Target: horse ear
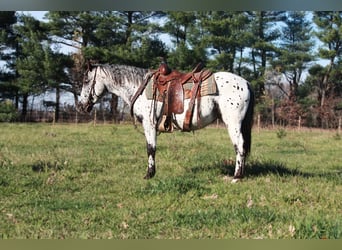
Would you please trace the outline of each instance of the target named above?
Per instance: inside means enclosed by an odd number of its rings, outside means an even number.
[[[88,59],[86,62],[86,71],[92,71],[92,70],[94,67],[92,64],[91,60]]]
[[[92,69],[98,66],[98,64],[97,60],[93,60],[89,59],[86,61],[86,70],[88,71],[92,71]]]

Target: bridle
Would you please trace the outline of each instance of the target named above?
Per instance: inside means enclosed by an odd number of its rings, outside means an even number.
[[[85,110],[89,112],[90,112],[92,108],[95,103],[93,101],[95,95],[97,98],[101,97],[97,95],[95,89],[96,80],[97,68],[98,68],[96,65],[95,70],[95,71],[92,83],[88,97],[85,107]],[[87,75],[90,70],[91,69],[88,69],[85,74],[85,76]],[[85,80],[84,81],[85,83]]]

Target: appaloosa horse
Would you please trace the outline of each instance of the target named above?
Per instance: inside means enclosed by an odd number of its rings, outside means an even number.
[[[142,124],[147,144],[148,164],[147,173],[145,179],[152,178],[156,172],[155,160],[157,135],[158,130],[157,125],[162,115],[163,103],[157,100],[147,98],[146,89],[141,90],[141,85],[146,85],[147,79],[153,79],[155,71],[151,71],[133,66],[100,64],[90,66],[84,76],[83,88],[82,88],[80,101],[77,107],[78,111],[83,112],[90,112],[93,106],[105,92],[113,93],[121,98],[131,106],[132,113]],[[239,76],[228,72],[215,72],[213,76],[217,89],[215,94],[203,96],[195,100],[198,105],[194,105],[194,113],[199,115],[193,115],[191,122],[191,130],[200,129],[210,124],[220,117],[225,124],[236,153],[236,157],[234,177],[232,182],[236,182],[243,178],[246,158],[250,152],[251,142],[251,131],[253,118],[254,100],[254,95],[248,82]],[[186,112],[189,105],[190,99],[184,99],[184,113],[172,115],[172,121],[182,131]],[[141,93],[136,96],[136,92],[140,89]]]

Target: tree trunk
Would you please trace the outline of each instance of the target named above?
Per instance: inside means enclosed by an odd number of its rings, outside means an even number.
[[[256,64],[255,51],[256,50],[252,49],[252,60],[253,70],[254,78],[257,79],[258,77],[257,69],[256,68]]]
[[[327,71],[324,76],[322,83],[321,95],[320,106],[323,107],[325,103],[326,92],[328,87],[328,83],[330,74],[333,67],[334,62],[334,58],[331,58],[330,63],[328,67]]]
[[[57,84],[56,91],[56,96],[55,103],[56,101],[55,112],[55,122],[58,122],[59,120],[60,104],[60,88]]]
[[[113,116],[114,122],[117,123],[118,119],[118,113],[117,109],[118,105],[118,96],[117,96],[114,94],[112,94],[111,105],[111,112]]]
[[[23,101],[22,105],[21,120],[22,122],[26,122],[27,115],[28,101],[28,94],[26,93],[24,94],[23,95]]]
[[[240,77],[242,73],[241,70],[242,64],[243,52],[243,48],[240,48],[239,51],[240,52],[239,55],[240,53],[239,60],[237,71],[237,72]]]

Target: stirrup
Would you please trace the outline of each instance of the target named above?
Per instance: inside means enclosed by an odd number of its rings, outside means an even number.
[[[161,132],[165,132],[172,133],[173,131],[173,127],[172,118],[171,116],[163,115],[160,119],[160,121],[158,127],[158,131]]]

